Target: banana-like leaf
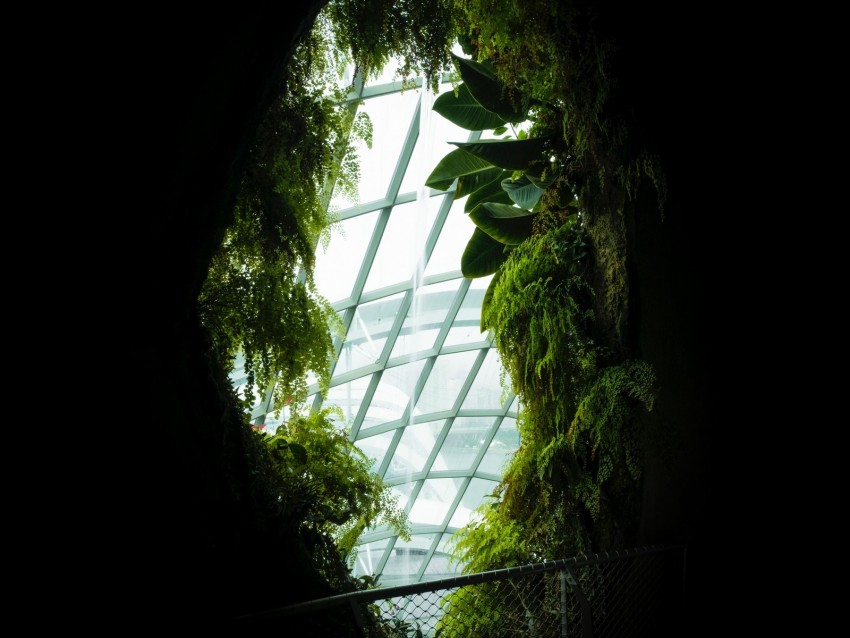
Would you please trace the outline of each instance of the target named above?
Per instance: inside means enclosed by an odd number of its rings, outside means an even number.
[[[504,90],[504,86],[498,81],[493,70],[490,66],[452,54],[452,58],[456,61],[460,75],[475,100],[486,109],[495,113],[508,122],[513,123],[524,122],[527,118],[527,110],[520,105],[515,105]]]
[[[507,172],[492,166],[489,170],[482,171],[459,177],[455,195],[455,200],[468,195],[472,195],[484,186],[489,184],[496,180],[504,179],[504,174]]]
[[[447,154],[433,170],[426,181],[425,185],[438,190],[447,190],[456,178],[492,169],[493,164],[484,159],[459,148]]]
[[[465,205],[464,209],[466,213],[470,213],[477,206],[483,202],[495,202],[507,204],[511,204],[512,201],[508,195],[502,187],[502,182],[511,175],[511,171],[504,171],[500,169],[494,169],[497,173],[492,180],[480,186],[470,194]]]
[[[538,215],[517,207],[498,203],[484,202],[468,214],[477,227],[502,244],[511,245],[517,245],[531,236],[533,220]]]
[[[502,187],[514,203],[521,208],[528,210],[532,210],[539,200],[545,191],[534,183],[527,175],[523,175],[516,180],[506,179],[501,182]]]
[[[498,269],[495,273],[486,291],[482,301],[480,325],[480,332],[483,333],[488,329],[486,318],[488,317],[489,308],[491,304],[495,289],[501,276],[502,270]]]
[[[505,250],[506,246],[491,237],[481,229],[476,227],[461,257],[461,270],[464,277],[469,278],[480,278],[495,273],[507,257]]]
[[[433,110],[458,126],[471,131],[478,131],[488,129],[493,129],[505,125],[505,120],[495,113],[486,109],[474,99],[466,83],[461,83],[458,88],[457,97],[453,91],[445,92],[437,98],[433,105]]]
[[[476,142],[450,142],[454,145],[472,155],[502,169],[514,171],[526,171],[530,169],[534,162],[547,159],[545,154],[551,141],[551,136],[519,140],[480,140]]]

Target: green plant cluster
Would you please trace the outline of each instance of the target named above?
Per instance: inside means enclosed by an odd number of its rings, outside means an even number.
[[[462,40],[471,59],[454,58],[462,83],[435,103],[435,110],[467,130],[491,129],[498,136],[514,123],[530,122],[529,134],[460,144],[439,162],[425,184],[447,191],[454,183],[457,197],[468,197],[464,209],[475,227],[462,258],[461,269],[466,277],[493,276],[484,299],[481,328],[492,332],[508,378],[520,400],[519,426],[521,442],[492,498],[478,510],[476,519],[456,534],[454,559],[470,572],[630,545],[640,516],[642,416],[653,408],[657,388],[652,366],[629,358],[621,342],[627,292],[623,217],[626,199],[643,177],[650,177],[663,204],[663,179],[657,165],[642,155],[632,156],[621,121],[606,110],[612,85],[606,70],[612,43],[595,40],[590,12],[574,3],[462,2],[469,29]]]
[[[395,493],[372,469],[373,463],[350,439],[345,431],[334,426],[331,408],[295,416],[272,434],[254,431],[253,436],[263,443],[265,451],[255,473],[255,489],[273,504],[274,517],[291,522],[297,529],[291,530],[310,546],[320,572],[338,590],[353,581],[349,571],[355,557],[355,543],[366,528],[384,524],[409,541],[409,524],[405,511],[399,507]]]
[[[654,184],[663,203],[664,179],[656,160],[629,146],[628,133],[610,99],[615,83],[608,66],[616,47],[594,32],[593,3],[581,1],[403,0],[332,0],[298,49],[280,87],[280,97],[262,124],[238,198],[234,221],[214,259],[199,300],[200,314],[211,335],[216,356],[226,366],[242,351],[250,387],[275,388],[275,404],[305,399],[307,373],[315,372],[322,390],[328,387],[336,314],[314,288],[312,275],[315,246],[327,239],[334,219],[327,208],[331,190],[353,197],[359,175],[353,150],[358,140],[370,144],[370,122],[356,116],[336,87],[342,54],[350,51],[366,77],[372,77],[393,55],[402,57],[401,76],[422,71],[431,85],[454,63],[460,81],[455,92],[440,96],[434,110],[469,131],[493,130],[493,138],[461,143],[437,164],[426,185],[467,198],[464,210],[475,226],[460,263],[465,277],[492,277],[482,308],[482,330],[490,330],[520,402],[519,424],[521,443],[496,491],[455,539],[455,558],[470,572],[628,545],[637,517],[642,416],[652,408],[656,390],[651,366],[628,359],[614,338],[624,332],[607,324],[625,315],[626,277],[623,231],[624,202],[645,176]],[[405,520],[361,455],[321,412],[294,418],[275,436],[260,439],[256,487],[310,548],[323,576],[338,588],[352,581],[347,567],[357,538],[365,528],[381,520],[405,535]],[[449,54],[457,37],[469,58]],[[254,403],[250,394],[242,398],[245,411]]]
[[[334,354],[332,337],[342,330],[337,315],[316,290],[313,278],[316,245],[328,241],[334,219],[327,207],[331,187],[344,196],[354,196],[360,171],[353,151],[359,140],[371,146],[371,124],[363,113],[357,116],[343,103],[344,91],[335,84],[339,68],[344,61],[334,47],[331,28],[321,20],[295,53],[280,86],[280,95],[262,121],[239,192],[233,220],[213,260],[199,298],[200,317],[211,334],[217,357],[231,368],[238,353],[243,353],[248,381],[242,403],[247,413],[254,403],[253,387],[273,388],[276,406],[293,399],[297,403],[306,399],[308,373],[314,372],[323,392],[329,384],[329,363]]]

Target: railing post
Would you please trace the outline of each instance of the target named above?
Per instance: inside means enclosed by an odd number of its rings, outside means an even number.
[[[559,572],[560,580],[561,618],[561,638],[567,638],[568,634],[567,594],[567,590],[568,584],[566,571],[562,570]]]
[[[561,573],[562,577],[562,581],[569,585],[579,602],[582,610],[582,638],[593,638],[593,631],[592,612],[589,602],[582,591],[572,570],[568,565],[564,569]]]

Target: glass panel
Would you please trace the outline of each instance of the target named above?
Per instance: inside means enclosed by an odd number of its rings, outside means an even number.
[[[402,192],[418,191],[424,184],[428,177],[444,156],[458,148],[448,142],[465,142],[469,140],[470,132],[456,125],[444,117],[436,113],[429,113],[423,108],[419,139],[425,141],[424,145],[420,142],[414,150],[414,156],[411,160],[411,165],[403,181]],[[454,90],[451,84],[442,84],[440,88],[440,94]],[[439,96],[431,96],[432,102]]]
[[[334,376],[377,362],[384,348],[388,334],[392,327],[404,297],[404,293],[399,293],[395,295],[358,306],[351,324],[334,370]]]
[[[412,524],[442,524],[456,495],[458,490],[465,480],[461,478],[448,478],[444,479],[426,479],[409,513],[409,519]]]
[[[469,240],[472,236],[476,227],[463,210],[463,200],[458,200],[453,203],[444,222],[440,235],[425,271],[426,276],[457,271],[461,270],[461,257]]]
[[[385,474],[387,479],[412,475],[422,471],[444,424],[445,420],[440,420],[407,426]]]
[[[516,419],[505,417],[479,466],[478,471],[496,474],[501,476],[507,464],[519,447],[520,439],[516,424]]]
[[[418,200],[398,205],[393,208],[363,291],[368,292],[391,285],[412,280],[415,270],[422,262],[425,243],[438,211],[438,205],[431,198],[424,207]]]
[[[501,365],[500,357],[496,348],[490,348],[486,357],[464,401],[461,409],[485,409],[502,410],[502,389],[500,381]]]
[[[514,398],[508,411],[508,413],[515,415],[519,414],[518,413],[519,407],[519,398],[518,396],[514,397]]]
[[[481,310],[483,299],[493,275],[491,275],[484,278],[477,278],[472,280],[463,302],[454,320],[453,325],[448,334],[444,343],[444,346],[479,343],[484,344],[489,342],[489,336],[488,332],[481,333],[480,324]]]
[[[390,431],[384,433],[365,438],[358,439],[355,444],[367,457],[375,461],[372,467],[373,471],[377,471],[383,460],[391,443],[395,432]]]
[[[473,478],[456,509],[449,523],[449,528],[460,528],[467,524],[472,520],[474,512],[485,500],[485,497],[492,493],[498,483],[495,481],[491,481],[477,478]]]
[[[425,362],[425,359],[385,370],[367,412],[368,423],[363,424],[364,428],[400,419],[411,400],[413,389],[418,380]]]
[[[391,358],[422,351],[432,348],[436,338],[444,323],[449,306],[453,304],[461,279],[424,286],[416,291],[401,331],[391,354]]]
[[[417,481],[398,484],[391,487],[392,491],[397,498],[398,506],[403,509],[406,508],[414,487],[417,483]]]
[[[375,575],[379,564],[391,539],[380,540],[360,545],[356,547],[356,559],[353,571],[355,577],[366,575]]]
[[[416,405],[413,415],[420,415],[444,410],[451,409],[477,355],[477,351],[469,351],[438,356]]]
[[[360,203],[366,203],[385,198],[397,161],[406,138],[419,97],[418,92],[412,90],[401,93],[394,93],[365,100],[359,107],[359,111],[367,113],[373,125],[372,149],[367,148],[362,142],[357,142],[357,152],[361,172],[359,186]]]
[[[478,454],[487,441],[494,421],[494,417],[458,417],[454,422],[432,466],[432,470],[471,470]]]
[[[316,251],[316,261],[314,271],[314,278],[318,291],[331,303],[349,298],[359,271],[379,213],[375,211],[342,221],[333,227],[331,239],[326,252],[320,245]]]
[[[329,389],[327,397],[323,405],[328,406],[337,406],[341,408],[343,412],[343,417],[342,422],[346,428],[351,428],[353,424],[371,379],[371,375],[365,376]],[[334,422],[338,423],[339,419],[335,414],[331,418]]]
[[[435,539],[436,534],[412,534],[409,543],[398,538],[382,572],[381,583],[384,587],[415,582],[417,573],[421,569]]]
[[[461,566],[451,561],[451,534],[443,534],[433,555],[427,566],[423,575],[423,580],[433,580],[455,576],[460,574],[461,570]]]

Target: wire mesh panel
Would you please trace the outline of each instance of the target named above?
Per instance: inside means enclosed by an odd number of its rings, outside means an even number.
[[[379,638],[553,638],[632,637],[675,635],[683,607],[685,552],[683,547],[669,548],[647,548],[547,562],[405,586],[356,592],[284,608],[266,615],[287,616],[307,635],[316,636]]]
[[[558,636],[560,623],[559,589],[556,574],[540,573],[531,575],[458,588],[443,600],[445,614],[438,623],[435,635],[447,638],[474,636],[512,637],[529,636]]]

